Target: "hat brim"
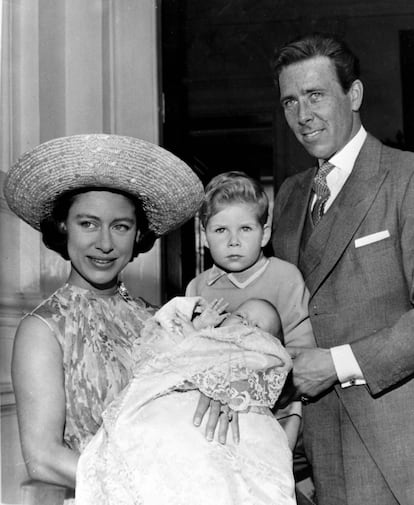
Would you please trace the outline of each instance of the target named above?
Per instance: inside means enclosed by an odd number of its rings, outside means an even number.
[[[20,157],[7,174],[4,189],[5,198],[11,210],[35,229],[39,231],[41,222],[51,216],[55,202],[59,196],[69,191],[81,190],[87,188],[99,188],[124,192],[139,200],[148,222],[148,227],[157,236],[161,236],[178,227],[193,216],[201,205],[203,194],[203,184],[189,166],[173,154],[157,145],[140,139],[118,135],[96,134],[85,134],[53,139],[38,146]]]

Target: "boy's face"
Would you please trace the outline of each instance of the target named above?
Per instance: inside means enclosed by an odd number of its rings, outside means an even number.
[[[253,204],[241,203],[236,203],[224,206],[223,208],[209,219],[204,232],[204,236],[206,244],[209,249],[214,262],[217,266],[228,272],[241,272],[247,269],[256,263],[260,257],[262,248],[266,245],[270,238],[270,228],[268,225],[262,226],[259,221],[257,213],[257,206]]]

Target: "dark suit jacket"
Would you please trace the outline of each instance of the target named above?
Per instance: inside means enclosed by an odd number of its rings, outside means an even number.
[[[350,177],[310,238],[303,254],[299,260],[300,242],[311,193],[311,184],[316,168],[309,169],[286,180],[277,195],[275,203],[272,241],[275,255],[299,266],[310,293],[309,311],[317,345],[326,348],[346,343],[350,344],[368,385],[343,389],[338,385],[335,390],[370,454],[377,464],[395,495],[403,503],[414,504],[414,354],[414,154],[388,148],[368,134]],[[304,429],[313,437],[318,422],[316,401],[315,416],[310,418]],[[381,240],[363,238],[380,232]]]

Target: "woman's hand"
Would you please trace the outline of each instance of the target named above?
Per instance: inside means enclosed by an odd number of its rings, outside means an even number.
[[[205,434],[207,441],[213,441],[217,425],[219,423],[218,432],[218,441],[222,444],[226,443],[229,424],[231,424],[232,434],[234,443],[238,444],[240,440],[238,413],[231,410],[228,406],[224,406],[220,402],[211,399],[202,393],[200,393],[199,401],[193,418],[193,422],[196,427],[200,426],[208,410],[209,411]]]

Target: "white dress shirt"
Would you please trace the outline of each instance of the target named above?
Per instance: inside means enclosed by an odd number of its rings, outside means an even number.
[[[344,148],[332,156],[328,161],[335,166],[327,176],[326,181],[331,194],[324,207],[324,212],[326,212],[332,204],[342,188],[351,173],[358,155],[367,136],[366,130],[361,126],[358,132],[344,147]],[[338,379],[342,387],[361,385],[366,383],[363,376],[361,369],[355,357],[349,344],[337,346],[330,349]],[[316,199],[316,194],[312,203],[312,207]],[[326,160],[318,160],[320,164]]]

